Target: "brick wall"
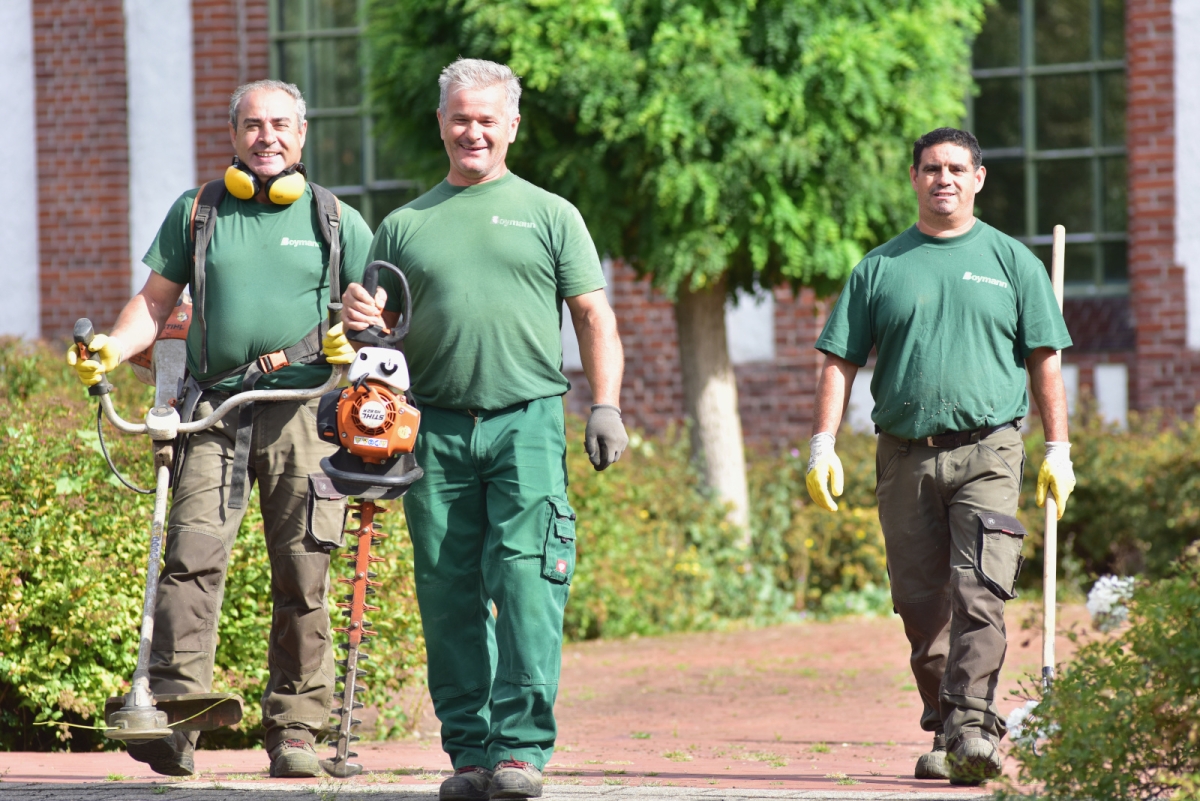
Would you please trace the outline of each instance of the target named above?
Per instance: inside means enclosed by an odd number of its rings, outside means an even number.
[[[123,0],[55,0],[33,4],[37,136],[39,141],[37,198],[39,214],[41,333],[46,338],[68,337],[77,318],[88,315],[100,330],[110,327],[129,295],[128,164]]]
[[[201,182],[220,177],[229,165],[233,152],[228,133],[228,104],[231,93],[240,84],[269,77],[268,20],[268,0],[207,0],[193,3],[193,38],[195,73],[195,105],[197,180]]]
[[[1127,79],[1128,83],[1127,138],[1129,154],[1130,279],[1137,354],[1131,389],[1131,406],[1141,409],[1160,407],[1175,413],[1188,414],[1196,402],[1200,378],[1200,355],[1186,349],[1186,306],[1183,268],[1173,262],[1175,241],[1173,41],[1171,0],[1126,0]]]
[[[797,300],[786,288],[775,291],[775,361],[736,366],[743,434],[749,443],[761,445],[780,445],[809,438],[813,411],[812,407],[820,355],[813,347],[825,319],[826,305],[815,301],[811,290],[803,291]],[[627,360],[620,402],[626,423],[655,433],[683,420],[684,404],[673,305],[646,280],[638,280],[633,270],[621,262],[614,263],[611,298]],[[570,373],[573,388],[567,399],[569,410],[585,417],[591,402],[590,390],[582,373]]]

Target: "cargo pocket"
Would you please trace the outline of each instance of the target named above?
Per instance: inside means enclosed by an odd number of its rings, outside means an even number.
[[[978,512],[980,527],[975,559],[975,568],[983,584],[998,597],[1007,601],[1017,597],[1015,585],[1024,561],[1021,551],[1026,531],[1015,517],[991,512]]]
[[[308,488],[306,530],[307,535],[327,552],[345,546],[345,525],[348,509],[345,495],[338,493],[334,488],[332,480],[322,472],[315,472],[308,475],[309,484]]]
[[[543,557],[542,575],[553,582],[569,584],[574,571],[576,555],[575,548],[575,524],[576,516],[566,499],[550,498],[549,502],[550,516]]]

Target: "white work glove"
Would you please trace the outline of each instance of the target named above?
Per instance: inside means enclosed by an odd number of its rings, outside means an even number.
[[[79,378],[84,385],[90,387],[101,382],[106,373],[116,368],[121,362],[124,350],[123,343],[115,337],[97,334],[88,345],[88,350],[94,354],[96,358],[80,359],[77,346],[73,344],[66,354],[67,363],[75,369]]]
[[[810,496],[817,505],[830,512],[836,512],[838,507],[832,496],[840,496],[844,488],[844,472],[839,458],[834,451],[835,437],[829,433],[818,433],[810,439],[810,456],[806,478],[806,486]]]
[[[1052,491],[1056,500],[1057,519],[1061,519],[1066,503],[1076,484],[1070,453],[1070,442],[1046,442],[1046,454],[1038,474],[1036,493],[1036,502],[1038,507],[1044,507],[1048,492]]]

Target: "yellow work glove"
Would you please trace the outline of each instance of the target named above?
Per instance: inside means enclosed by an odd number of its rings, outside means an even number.
[[[72,346],[67,353],[67,363],[75,369],[82,383],[89,387],[99,383],[106,373],[114,369],[120,364],[123,351],[122,343],[117,338],[97,333],[87,348],[97,358],[79,359],[78,346]]]
[[[806,486],[813,502],[827,511],[836,512],[838,507],[832,496],[840,496],[844,488],[844,473],[840,460],[834,450],[835,438],[833,434],[819,433],[810,439],[810,456],[806,478]]]
[[[355,350],[349,342],[343,331],[343,325],[339,322],[328,330],[324,337],[322,345],[323,353],[328,363],[333,364],[348,364],[355,359]]]
[[[1069,455],[1071,443],[1063,442],[1046,442],[1046,455],[1038,474],[1036,493],[1036,502],[1039,507],[1044,507],[1048,492],[1053,491],[1057,506],[1057,519],[1061,519],[1068,498],[1074,489],[1076,484],[1073,468]]]

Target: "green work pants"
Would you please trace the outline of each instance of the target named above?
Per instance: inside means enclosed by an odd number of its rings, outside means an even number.
[[[261,700],[267,750],[289,737],[309,740],[328,723],[335,678],[329,615],[326,605],[330,557],[318,541],[341,542],[346,500],[321,494],[309,475],[320,471],[319,461],[336,448],[318,439],[315,418],[318,399],[307,402],[256,403],[246,493],[257,480],[271,571],[272,619],[267,648],[269,677]],[[190,436],[173,496],[156,607],[150,671],[152,691],[159,694],[211,692],[218,626],[230,554],[246,507],[231,510],[228,505],[238,415],[236,410],[211,429]],[[228,395],[209,392],[199,403],[194,420],[207,415]]]
[[[553,712],[560,672],[563,616],[575,563],[575,517],[566,499],[565,436],[562,400],[551,396],[495,411],[471,413],[424,406],[415,455],[426,474],[404,497],[405,512],[414,547],[416,588],[428,654],[428,679],[434,709],[442,725],[442,743],[455,768],[475,765],[491,769],[499,760],[516,759],[543,768],[552,755],[557,727]]]
[[[975,443],[955,448],[938,448],[881,433],[877,445],[877,495],[895,609],[902,618],[911,647],[910,663],[924,706],[921,724],[926,731],[944,730],[949,743],[961,736],[985,736],[997,742],[1007,732],[994,704],[995,687],[1006,652],[1004,602],[1016,596],[1014,586],[1019,571],[1024,530],[1015,518],[1025,454],[1021,433],[1010,425]]]

